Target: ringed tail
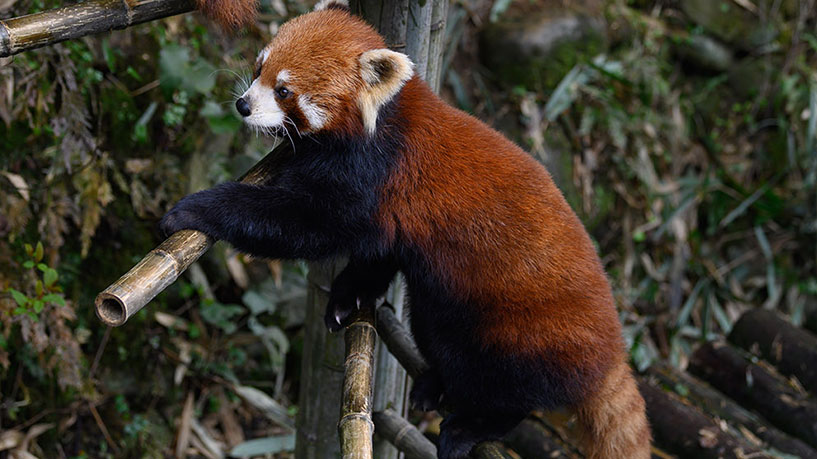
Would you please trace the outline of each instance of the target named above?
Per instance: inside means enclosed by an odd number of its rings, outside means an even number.
[[[587,459],[612,459],[616,458],[649,459],[651,452],[651,436],[645,410],[645,403],[638,389],[637,384],[627,363],[623,360],[619,365],[612,369],[605,378],[599,390],[588,398],[580,405],[575,408]]]

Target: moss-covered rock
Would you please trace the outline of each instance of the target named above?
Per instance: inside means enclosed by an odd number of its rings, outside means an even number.
[[[680,4],[681,8],[690,19],[706,31],[724,42],[744,50],[750,50],[770,43],[777,35],[777,30],[772,24],[762,22],[759,16],[749,11],[730,0],[682,0]]]
[[[500,82],[509,86],[523,86],[528,89],[542,91],[552,90],[571,68],[606,50],[608,45],[605,22],[601,14],[587,9],[567,9],[556,6],[548,6],[548,2],[532,2],[540,8],[527,7],[509,11],[496,22],[486,26],[480,33],[480,51],[482,63],[492,70]]]

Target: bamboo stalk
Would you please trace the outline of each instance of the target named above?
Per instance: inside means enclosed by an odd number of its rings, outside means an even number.
[[[415,70],[420,77],[427,81],[427,70],[429,58],[429,44],[431,24],[432,8],[432,0],[417,0],[409,2],[409,11],[407,19],[406,38],[406,53],[411,58],[415,65]]]
[[[128,319],[173,282],[212,245],[212,241],[203,233],[190,230],[183,230],[172,235],[156,248],[150,252],[128,272],[98,295],[95,301],[96,314],[102,322],[110,326],[118,326],[124,324]],[[282,143],[252,168],[240,179],[242,183],[255,184],[263,184],[274,173],[281,159],[293,151],[288,143]]]
[[[397,413],[390,409],[372,413],[375,427],[375,433],[380,437],[385,439],[393,445],[400,451],[404,453],[407,459],[435,459],[437,456],[437,447],[429,440],[413,425]]]
[[[448,0],[433,0],[433,4],[431,16],[430,32],[428,56],[428,61],[426,73],[426,80],[435,93],[439,93],[440,85],[442,78],[442,69],[445,40],[446,25],[448,10]]]
[[[0,57],[7,57],[25,51],[88,35],[109,31],[115,29],[122,29],[138,24],[195,10],[195,2],[191,0],[89,0],[83,2],[59,8],[10,19],[0,20]]]
[[[378,332],[389,351],[400,363],[412,378],[416,378],[428,369],[428,365],[420,354],[409,331],[406,328],[394,314],[394,309],[389,303],[384,303],[377,311],[376,315],[377,319],[376,325]]]
[[[373,455],[372,437],[374,430],[374,424],[372,420],[372,409],[374,352],[377,334],[374,325],[374,304],[363,305],[357,312],[355,318],[345,331],[346,353],[344,383],[343,381],[341,417],[338,424],[343,459],[371,459]]]

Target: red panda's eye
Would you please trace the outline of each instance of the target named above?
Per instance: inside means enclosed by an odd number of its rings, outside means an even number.
[[[283,99],[287,98],[291,93],[287,88],[282,86],[283,87],[280,87],[275,90],[278,96]]]

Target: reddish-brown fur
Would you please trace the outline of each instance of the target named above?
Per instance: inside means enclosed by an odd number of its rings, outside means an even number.
[[[223,29],[232,30],[244,25],[248,25],[255,19],[257,12],[258,0],[196,0],[197,7],[205,16],[219,24]]]

